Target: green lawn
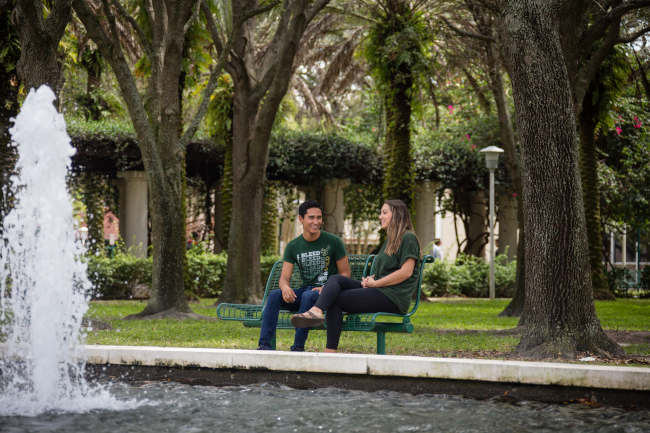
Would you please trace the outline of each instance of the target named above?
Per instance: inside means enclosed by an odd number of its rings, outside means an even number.
[[[486,351],[476,356],[500,357],[499,352],[512,352],[520,339],[516,335],[484,333],[475,331],[495,331],[511,329],[516,326],[518,319],[497,317],[509,300],[453,299],[420,304],[420,308],[413,318],[415,329],[413,334],[387,334],[386,350],[388,354],[454,356]],[[88,334],[86,342],[90,344],[134,345],[189,347],[253,349],[257,347],[259,328],[246,328],[238,322],[182,320],[158,320],[124,321],[119,318],[141,311],[147,303],[139,301],[92,301],[87,317],[108,321],[116,329],[107,331],[93,331]],[[597,313],[605,329],[644,331],[650,330],[650,300],[638,300],[626,299],[613,302],[596,302]],[[346,332],[342,336],[339,348],[340,352],[359,353],[374,353],[376,349],[376,338],[374,333]],[[325,332],[317,331],[311,333],[306,347],[307,351],[322,351],[325,345]],[[194,311],[205,316],[216,317],[216,310],[211,306],[214,300],[207,299],[191,306]],[[278,330],[277,349],[288,350],[293,341],[293,331]],[[638,344],[625,347],[627,354],[650,354],[650,344]]]

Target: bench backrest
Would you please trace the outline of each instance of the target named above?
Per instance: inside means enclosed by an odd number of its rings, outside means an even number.
[[[367,271],[369,270],[371,258],[375,256],[365,255],[353,255],[348,255],[348,259],[350,266],[352,278],[358,280],[367,275]],[[265,304],[269,292],[279,288],[279,282],[283,264],[283,260],[278,260],[274,265],[269,275],[266,286],[262,305]],[[294,267],[290,283],[291,289],[297,289],[302,287],[302,282],[299,269],[296,265]]]

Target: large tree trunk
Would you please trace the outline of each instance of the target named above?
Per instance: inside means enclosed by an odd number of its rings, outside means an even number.
[[[58,96],[64,84],[63,66],[58,53],[58,46],[66,27],[72,16],[71,0],[64,0],[54,1],[46,19],[44,17],[44,7],[40,1],[28,0],[19,0],[14,11],[14,24],[19,31],[21,46],[21,57],[17,67],[17,71],[27,91],[33,88],[37,89],[44,84],[48,85],[54,92]],[[54,103],[58,106],[58,100]]]
[[[151,71],[147,84],[146,104],[141,96],[129,66],[117,42],[115,19],[111,11],[101,10],[109,17],[104,17],[113,35],[106,33],[94,12],[84,0],[74,0],[75,10],[89,34],[113,69],[133,122],[147,175],[153,251],[153,264],[151,298],[144,311],[126,318],[163,317],[202,317],[192,313],[185,298],[184,289],[185,234],[183,180],[185,151],[179,137],[181,129],[181,108],[179,82],[182,72],[183,49],[185,26],[192,14],[195,1],[155,3],[152,16],[152,40],[147,42],[147,54],[151,63]]]
[[[158,96],[161,109],[160,120],[154,142],[143,143],[149,150],[143,153],[143,160],[147,174],[148,182],[153,254],[152,287],[150,300],[146,308],[133,317],[144,317],[161,313],[168,314],[187,313],[192,314],[184,294],[184,267],[186,251],[185,238],[185,205],[183,185],[185,151],[179,144],[179,133],[181,129],[181,111],[179,81],[183,70],[182,66],[184,38],[182,35],[168,41],[165,47],[162,68],[158,71],[161,91]],[[149,117],[154,119],[156,103],[149,111]]]
[[[599,111],[592,103],[592,95],[588,92],[583,102],[583,109],[578,118],[580,135],[580,170],[585,209],[587,233],[589,246],[589,257],[594,298],[601,300],[616,300],[609,288],[607,280],[603,272],[603,266],[602,229],[600,219],[600,205],[599,186],[597,168],[597,152],[594,134],[596,129],[596,117]]]
[[[261,225],[261,214],[266,166],[268,162],[268,141],[255,136],[255,126],[257,122],[260,101],[252,98],[245,82],[234,78],[233,137],[233,169],[232,214],[228,236],[228,257],[224,287],[217,303],[228,302],[255,304],[260,302],[263,295],[263,288],[260,277]]]
[[[503,39],[510,65],[521,143],[523,204],[524,222],[526,229],[526,296],[524,333],[516,351],[526,356],[539,357],[558,356],[568,358],[587,352],[603,355],[624,355],[622,348],[606,336],[595,313],[588,255],[587,233],[579,172],[575,116],[571,88],[560,41],[560,26],[565,15],[577,13],[571,7],[528,0],[507,2],[503,17]]]
[[[228,236],[228,258],[224,288],[217,302],[260,303],[264,288],[260,276],[260,266],[262,209],[265,174],[268,161],[268,148],[272,129],[278,108],[287,90],[292,73],[294,59],[300,40],[308,25],[329,0],[316,0],[311,3],[307,0],[286,0],[283,5],[276,32],[262,55],[256,50],[255,39],[256,19],[251,19],[244,24],[242,34],[234,43],[232,52],[236,55],[227,67],[234,84],[233,117],[233,180],[231,221]],[[248,4],[247,0],[233,0],[233,16],[240,16]]]

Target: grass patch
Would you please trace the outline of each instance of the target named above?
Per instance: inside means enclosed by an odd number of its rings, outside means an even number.
[[[414,334],[386,334],[387,354],[452,356],[457,353],[472,354],[483,357],[499,357],[502,353],[513,352],[520,336],[497,332],[514,328],[518,322],[518,318],[496,317],[507,305],[509,300],[453,299],[421,304],[417,314],[412,318],[415,328]],[[88,332],[86,344],[213,348],[256,349],[260,328],[246,328],[239,322],[218,321],[214,322],[188,320],[178,321],[169,319],[161,320],[122,321],[121,317],[140,312],[146,305],[144,301],[92,301],[87,317],[103,320],[111,323],[115,330]],[[597,313],[604,329],[621,330],[650,330],[650,300],[630,300],[610,302],[596,302]],[[376,334],[367,332],[343,332],[339,348],[341,352],[356,353],[376,353]],[[311,332],[306,347],[308,351],[322,351],[325,346],[325,331]],[[213,299],[203,299],[200,303],[190,305],[195,312],[206,316],[217,317]],[[294,332],[289,330],[279,330],[277,336],[277,350],[288,350],[293,343]],[[624,347],[628,354],[650,354],[650,344],[634,344]],[[479,331],[496,331],[491,333]]]

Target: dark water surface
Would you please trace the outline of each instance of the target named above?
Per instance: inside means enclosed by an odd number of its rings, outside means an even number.
[[[269,432],[552,432],[650,432],[650,411],[627,412],[616,407],[592,408],[581,404],[553,405],[531,402],[506,403],[499,401],[478,401],[454,396],[426,395],[415,396],[393,392],[378,392],[372,393],[335,389],[297,390],[275,385],[258,385],[221,388],[183,385],[171,382],[130,383],[112,383],[109,391],[119,401],[138,401],[130,411],[93,410],[86,413],[49,413],[33,417],[17,416],[0,418],[0,432],[89,432],[93,433],[140,432]]]

